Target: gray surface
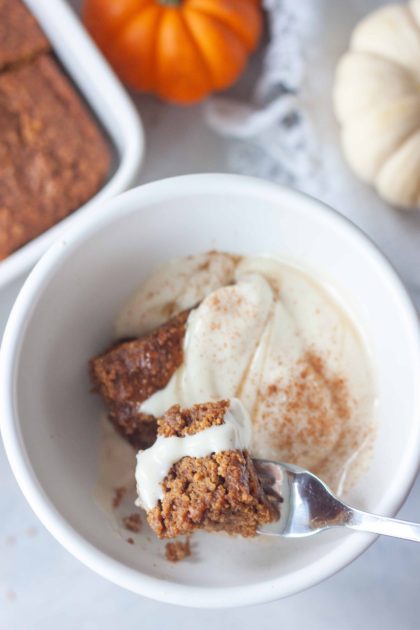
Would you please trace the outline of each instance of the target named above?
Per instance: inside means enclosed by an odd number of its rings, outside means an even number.
[[[122,590],[97,576],[68,554],[47,532],[32,513],[14,481],[1,446],[0,449],[0,630],[99,629],[110,630],[116,627],[123,629],[182,628],[187,630],[199,627],[203,630],[218,627],[264,630],[268,628],[286,627],[291,630],[309,627],[313,630],[331,628],[350,629],[356,626],[386,630],[419,628],[420,600],[418,594],[418,578],[420,566],[420,547],[412,543],[382,539],[351,565],[336,576],[308,591],[283,601],[257,607],[227,611],[196,611],[156,603]],[[140,104],[146,124],[148,147],[142,181],[175,174],[199,171],[227,170],[224,161],[225,143],[203,127],[199,108],[179,110],[166,107],[143,97]],[[400,515],[405,518],[420,521],[420,481],[419,479]],[[0,296],[0,317],[4,320],[20,284],[16,283]]]
[[[246,630],[284,627],[290,630],[308,628],[349,630],[355,627],[412,630],[419,628],[420,606],[419,588],[420,548],[413,543],[381,539],[362,556],[336,576],[306,592],[276,603],[245,609],[225,611],[199,611],[160,604],[124,591],[94,574],[71,556],[50,536],[31,511],[15,483],[1,445],[0,448],[0,630],[73,630],[150,629],[159,628],[208,629],[218,627]],[[181,173],[232,170],[227,161],[228,142],[219,138],[203,125],[200,107],[177,109],[162,105],[147,97],[137,99],[145,122],[147,146],[146,158],[141,182]],[[420,478],[399,516],[420,522]],[[19,281],[0,294],[0,326],[1,328],[20,285]],[[348,198],[343,199],[343,206],[336,204],[344,213],[351,204]]]

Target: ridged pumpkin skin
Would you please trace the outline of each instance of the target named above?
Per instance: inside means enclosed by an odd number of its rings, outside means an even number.
[[[412,0],[404,4],[386,4],[365,17],[355,28],[351,37],[350,48],[340,60],[337,67],[333,95],[334,109],[341,126],[341,139],[343,152],[351,168],[360,179],[374,186],[381,197],[393,205],[408,209],[420,207],[420,0]]]
[[[83,17],[86,27],[117,73],[127,84],[141,91],[154,93],[165,100],[180,104],[190,104],[201,100],[213,91],[227,88],[238,78],[245,66],[249,55],[258,45],[262,28],[262,15],[259,0],[86,0],[84,4]]]

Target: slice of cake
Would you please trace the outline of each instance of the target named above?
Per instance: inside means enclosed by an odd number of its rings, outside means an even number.
[[[251,420],[239,400],[211,402],[183,409],[178,405],[172,406],[158,422],[158,438],[152,447],[139,453],[137,457],[136,479],[140,505],[146,510],[149,523],[159,538],[170,538],[190,533],[196,530],[222,531],[247,537],[255,536],[258,527],[278,519],[278,510],[269,500],[262,487],[247,449],[251,438]]]
[[[147,399],[154,393],[166,386],[175,370],[181,365],[183,358],[183,341],[185,333],[185,326],[189,313],[187,309],[150,333],[138,339],[118,343],[101,355],[90,360],[91,377],[95,390],[101,394],[108,408],[109,417],[119,432],[137,448],[148,448],[156,440],[157,424],[155,417],[140,412],[141,403]]]
[[[47,52],[50,48],[50,44],[34,18],[23,3],[19,0],[0,0],[0,70],[13,64],[21,63],[30,60],[42,52]]]
[[[110,167],[111,155],[106,141],[92,116],[78,94],[52,57],[41,53],[30,62],[14,66],[0,74],[0,259],[2,259],[64,218],[92,197],[104,183]]]

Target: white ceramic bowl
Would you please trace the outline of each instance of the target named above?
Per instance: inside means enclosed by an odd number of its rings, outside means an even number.
[[[24,0],[30,10],[36,17],[51,43],[55,53],[108,135],[113,153],[113,164],[109,178],[98,192],[80,208],[0,262],[0,289],[12,280],[31,268],[54,240],[86,213],[101,212],[101,206],[96,203],[121,192],[132,186],[138,175],[144,154],[144,138],[143,127],[139,116],[127,93],[102,55],[96,47],[74,13],[64,0],[55,0],[51,2],[41,2],[37,0]]]
[[[305,540],[233,540],[222,535],[200,535],[197,539],[196,560],[171,565],[163,559],[162,543],[144,540],[133,547],[115,535],[92,498],[98,445],[98,420],[100,401],[90,394],[85,363],[111,340],[113,319],[125,298],[158,263],[172,257],[214,248],[248,254],[272,254],[292,260],[327,279],[361,328],[371,351],[377,381],[379,429],[372,463],[349,499],[362,508],[392,516],[407,495],[418,468],[420,448],[420,351],[417,317],[404,288],[387,261],[356,227],[318,201],[260,180],[227,175],[191,175],[148,184],[104,202],[100,213],[82,216],[62,240],[55,243],[31,273],[18,298],[8,322],[1,354],[1,414],[4,443],[16,478],[33,509],[55,537],[85,564],[119,585],[161,601],[199,607],[227,607],[267,601],[295,593],[333,574],[360,554],[374,540],[370,535],[333,531]]]

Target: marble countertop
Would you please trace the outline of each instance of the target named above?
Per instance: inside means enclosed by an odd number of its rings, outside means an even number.
[[[0,446],[0,630],[91,630],[96,629],[149,630],[157,628],[208,629],[218,627],[246,630],[257,627],[261,630],[283,626],[291,630],[309,627],[313,630],[334,629],[349,630],[355,627],[412,630],[419,628],[420,608],[419,588],[420,548],[412,543],[381,538],[366,553],[337,575],[308,591],[282,601],[250,608],[219,611],[185,609],[157,603],[125,591],[91,572],[65,551],[46,530],[31,511],[15,482],[6,459],[2,445]],[[179,109],[163,105],[148,97],[135,97],[145,125],[147,146],[146,158],[139,183],[177,174],[196,172],[230,172],[234,169],[230,160],[232,141],[219,137],[204,124],[201,108]],[[420,477],[399,515],[403,518],[420,521]],[[0,332],[4,326],[10,308],[23,281],[23,277],[0,294]],[[331,200],[342,212],[351,216],[349,190],[347,186]],[[386,242],[376,239],[392,259],[394,254],[392,247],[387,251]],[[398,267],[404,271],[403,259]],[[352,219],[359,223],[357,213]],[[370,235],[375,239],[375,229]]]

